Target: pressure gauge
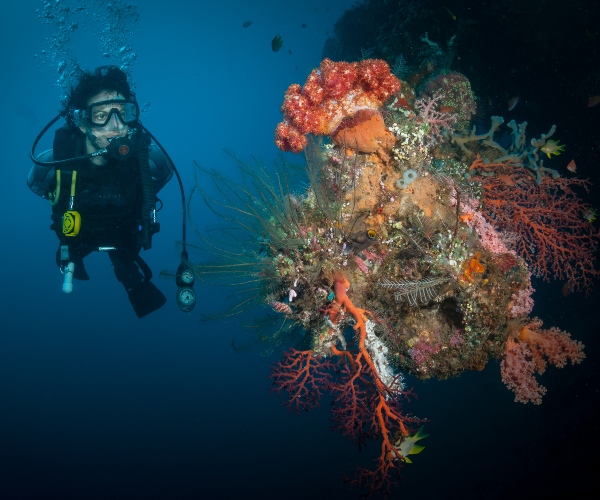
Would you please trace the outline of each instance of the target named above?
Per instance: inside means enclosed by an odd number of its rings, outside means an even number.
[[[185,287],[183,288],[178,288],[177,293],[176,300],[179,307],[182,311],[186,312],[190,312],[194,308],[196,301],[196,296],[195,291],[191,288]]]
[[[180,277],[181,281],[186,284],[189,285],[193,283],[194,281],[194,274],[188,269],[186,269],[181,272]]]

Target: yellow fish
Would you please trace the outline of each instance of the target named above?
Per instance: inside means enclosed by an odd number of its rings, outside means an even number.
[[[593,223],[597,218],[597,211],[594,209],[587,209],[582,218],[590,223]]]
[[[548,140],[544,146],[541,149],[542,152],[547,154],[550,159],[552,154],[557,155],[564,151],[565,145],[559,145],[558,142],[560,141]]]
[[[429,436],[423,432],[423,427],[421,427],[415,435],[405,437],[400,444],[396,443],[396,447],[398,451],[402,456],[404,462],[409,463],[413,463],[408,457],[408,455],[420,453],[425,448],[422,446],[415,443],[419,440]]]
[[[456,15],[452,12],[445,6],[442,7],[447,11],[447,12],[451,18],[451,19],[456,21],[457,19]]]

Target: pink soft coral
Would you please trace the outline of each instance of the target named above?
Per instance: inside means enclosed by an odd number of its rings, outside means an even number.
[[[505,355],[501,363],[501,372],[502,380],[507,387],[515,393],[515,401],[523,403],[531,402],[535,404],[541,404],[542,400],[542,396],[546,393],[546,388],[539,385],[534,376],[535,372],[535,365],[531,358],[531,353],[525,343],[517,343],[509,338],[507,344]]]
[[[580,363],[585,357],[583,350],[584,346],[581,342],[571,339],[570,334],[562,331],[555,327],[545,330],[541,329],[542,321],[535,317],[531,322],[516,332],[515,339],[511,337],[507,340],[505,355],[501,363],[502,380],[515,394],[515,401],[524,403],[531,402],[535,404],[541,404],[541,398],[546,392],[546,388],[539,385],[534,377],[535,373],[541,374],[545,371],[548,362],[553,365],[560,368],[564,367],[569,360],[574,364]]]

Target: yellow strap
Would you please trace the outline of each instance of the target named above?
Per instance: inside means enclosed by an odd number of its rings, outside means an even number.
[[[60,196],[61,178],[61,170],[56,170],[56,186],[55,191],[48,194],[48,198],[51,206],[53,206],[57,204]]]
[[[49,193],[48,197],[51,207],[57,204],[59,200],[61,187],[61,170],[57,168],[56,173],[56,188],[54,193]],[[70,195],[72,200],[74,198],[76,190],[76,183],[77,171],[72,171],[71,180],[71,191]]]
[[[73,171],[72,173],[71,192],[71,197],[74,197],[75,195],[76,179],[77,175],[77,171]]]

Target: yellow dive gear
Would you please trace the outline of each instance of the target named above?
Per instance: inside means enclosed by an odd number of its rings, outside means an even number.
[[[73,171],[71,178],[71,190],[69,204],[69,210],[64,213],[62,231],[64,235],[72,237],[77,236],[80,230],[81,222],[81,216],[77,211],[73,210],[74,206],[75,191],[76,183],[77,171]],[[57,182],[60,178],[60,171],[57,171]]]
[[[63,216],[63,225],[62,230],[64,235],[74,237],[79,233],[81,223],[81,219],[80,214],[76,211],[67,211]]]
[[[48,194],[48,198],[51,206],[55,206],[58,201],[60,196],[61,174],[61,170],[57,169],[59,170],[56,170],[56,187],[54,192],[49,192]]]

